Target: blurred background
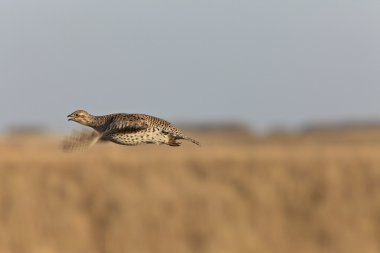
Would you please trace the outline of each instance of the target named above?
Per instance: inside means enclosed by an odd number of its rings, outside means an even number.
[[[90,252],[94,253],[139,252],[197,252],[202,253],[249,252],[380,252],[380,220],[380,88],[380,31],[380,1],[214,1],[88,1],[4,0],[0,4],[0,252],[11,253]],[[83,153],[62,153],[60,146],[65,136],[82,126],[66,121],[66,115],[77,109],[84,109],[96,115],[120,112],[151,114],[173,122],[204,145],[200,148],[186,142],[179,148],[149,145],[134,147],[100,144]]]

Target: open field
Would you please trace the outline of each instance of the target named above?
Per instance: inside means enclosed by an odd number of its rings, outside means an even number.
[[[124,252],[143,253],[185,253],[320,252],[380,252],[380,135],[377,131],[352,133],[326,133],[301,136],[281,136],[259,139],[243,135],[194,134],[204,145],[200,148],[187,142],[179,148],[160,146],[151,146],[128,147],[111,144],[101,144],[83,153],[64,153],[59,149],[60,137],[48,136],[0,136],[0,253],[118,253]]]

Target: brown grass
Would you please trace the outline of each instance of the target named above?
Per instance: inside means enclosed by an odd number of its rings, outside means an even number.
[[[145,253],[180,253],[323,252],[380,252],[380,147],[380,143],[367,135],[346,135],[342,137],[330,136],[301,136],[269,138],[264,140],[248,139],[244,136],[194,136],[201,140],[203,147],[199,148],[187,143],[180,147],[152,146],[128,147],[111,144],[102,144],[82,153],[63,153],[59,148],[60,138],[39,136],[32,137],[18,136],[3,136],[0,140],[0,252],[8,253],[117,253],[122,252]]]

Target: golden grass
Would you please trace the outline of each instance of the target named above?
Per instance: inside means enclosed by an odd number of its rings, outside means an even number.
[[[264,140],[252,139],[237,135],[222,136],[195,135],[204,145],[200,148],[189,143],[177,148],[154,146],[125,147],[112,144],[101,144],[83,153],[63,153],[59,148],[60,138],[43,136],[4,136],[0,138],[0,251],[6,253],[67,253],[119,253],[123,252],[146,253],[181,253],[322,252],[380,252],[380,144],[366,135],[347,135],[343,137],[303,137],[269,138]]]

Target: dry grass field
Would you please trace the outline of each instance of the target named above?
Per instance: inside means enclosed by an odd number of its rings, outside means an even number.
[[[194,134],[204,145],[200,148],[187,142],[179,148],[151,145],[135,147],[120,146],[112,144],[99,144],[84,153],[64,153],[59,149],[60,137],[44,136],[3,135],[0,139],[0,253],[7,253],[166,253],[200,253],[313,252],[380,252],[380,135],[378,131],[343,132],[257,138],[235,134]]]

